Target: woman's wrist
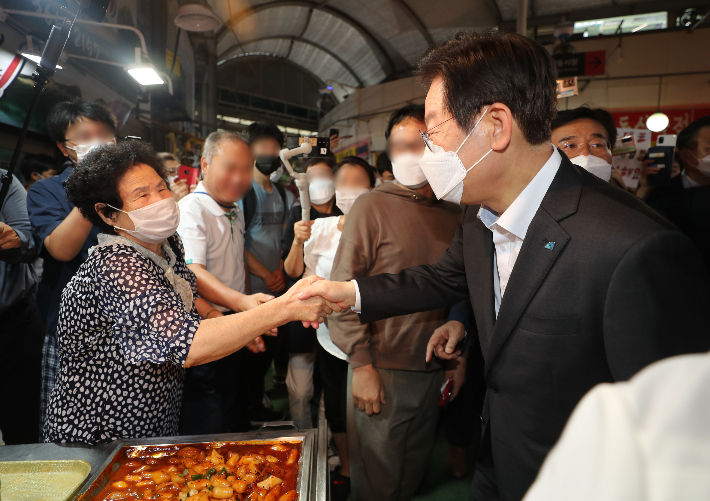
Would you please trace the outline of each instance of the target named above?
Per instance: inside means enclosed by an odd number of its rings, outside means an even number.
[[[212,308],[205,314],[204,319],[216,318],[218,316],[222,316],[222,313],[217,310],[218,309]]]

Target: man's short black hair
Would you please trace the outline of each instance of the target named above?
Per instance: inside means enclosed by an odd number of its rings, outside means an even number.
[[[385,172],[393,173],[392,163],[386,151],[379,154],[376,164],[377,171],[381,177]]]
[[[244,131],[244,135],[248,144],[251,145],[256,140],[262,138],[272,138],[282,147],[284,143],[284,136],[282,132],[275,124],[268,122],[252,122]]]
[[[700,118],[691,123],[678,134],[676,142],[676,147],[679,151],[683,149],[693,149],[698,145],[696,144],[699,132],[703,127],[710,127],[710,115]]]
[[[315,165],[324,164],[331,168],[331,170],[334,170],[336,165],[335,159],[331,156],[326,157],[317,157],[309,158],[305,164],[305,169],[306,171],[311,167]]]
[[[104,222],[95,209],[95,204],[104,203],[120,210],[123,206],[123,202],[118,192],[118,185],[125,174],[134,166],[140,164],[145,164],[153,168],[159,176],[167,182],[165,168],[149,144],[141,141],[128,141],[115,144],[103,145],[90,151],[83,160],[75,166],[65,185],[68,200],[78,208],[81,213],[96,226],[108,231],[112,231],[112,227]],[[114,209],[106,207],[103,214],[108,217],[115,213]]]
[[[617,127],[611,114],[606,110],[599,108],[591,108],[585,105],[571,110],[558,111],[557,115],[552,122],[551,129],[553,131],[567,124],[580,119],[589,119],[598,122],[607,132],[609,142],[612,148],[615,144],[617,136]]]
[[[553,59],[545,48],[536,41],[516,33],[493,31],[484,33],[462,32],[429,50],[419,63],[418,75],[424,83],[430,85],[438,76],[443,79],[445,107],[461,128],[468,132],[473,128],[475,119],[485,106],[498,102],[509,107],[527,142],[532,145],[538,145],[550,140],[550,124],[557,111],[556,84],[556,69]]]
[[[58,172],[59,170],[59,166],[57,160],[49,155],[41,154],[27,154],[20,163],[19,169],[26,183],[31,180],[31,174],[34,172],[41,173],[51,169],[53,169]]]
[[[80,119],[85,118],[106,124],[115,132],[117,125],[116,117],[109,107],[102,102],[96,101],[89,101],[77,100],[61,102],[52,107],[47,116],[47,124],[51,140],[64,143],[67,129]]]
[[[424,105],[418,104],[409,104],[398,109],[390,116],[385,132],[385,139],[388,139],[394,126],[400,123],[406,119],[411,118],[424,123],[425,109]]]
[[[368,162],[361,158],[356,156],[347,156],[337,163],[334,169],[334,174],[345,164],[355,165],[364,169],[368,176],[370,183],[371,188],[375,186],[375,180],[374,169]]]

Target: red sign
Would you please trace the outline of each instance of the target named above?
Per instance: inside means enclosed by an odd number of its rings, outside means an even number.
[[[669,125],[664,131],[652,133],[652,142],[654,142],[659,134],[677,134],[695,120],[705,116],[710,115],[710,107],[707,105],[702,105],[703,107],[674,109],[665,109],[661,110],[669,117]],[[613,117],[618,128],[646,129],[646,122],[647,118],[658,110],[654,109],[647,109],[645,110],[619,111],[609,110]]]
[[[605,74],[605,61],[606,53],[603,49],[599,51],[585,52],[584,75],[601,75]]]

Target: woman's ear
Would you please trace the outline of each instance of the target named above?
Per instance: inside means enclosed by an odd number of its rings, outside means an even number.
[[[101,217],[104,222],[110,226],[114,226],[116,223],[116,214],[110,217],[105,216],[106,203],[96,203],[94,207],[97,214]]]

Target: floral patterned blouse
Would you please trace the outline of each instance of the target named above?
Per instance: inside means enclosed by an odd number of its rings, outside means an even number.
[[[57,332],[60,362],[60,370],[49,403],[44,426],[45,440],[49,442],[82,442],[92,444],[107,442],[122,438],[177,435],[184,374],[183,365],[200,321],[192,300],[197,297],[195,275],[186,267],[182,244],[177,234],[163,243],[165,259],[124,237],[100,234],[98,246],[91,248],[89,257],[63,291]]]

